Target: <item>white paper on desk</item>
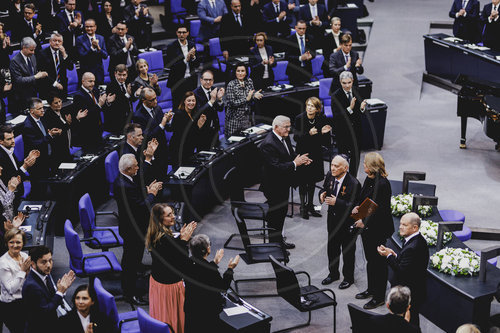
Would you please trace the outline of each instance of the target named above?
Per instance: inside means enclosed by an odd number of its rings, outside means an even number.
[[[232,316],[240,314],[247,313],[248,311],[248,309],[242,306],[237,305],[239,306],[229,308],[225,308],[224,311],[225,312],[227,316]]]
[[[500,60],[500,56],[496,56],[496,59],[499,60]]]
[[[174,176],[176,176],[178,178],[182,179],[186,179],[195,169],[195,167],[183,167],[181,166],[175,171]]]
[[[42,206],[43,205],[25,205],[22,210],[25,211],[26,211],[29,206],[30,210],[34,211],[41,210]]]
[[[355,4],[353,3],[347,3],[347,7],[350,8],[357,8],[359,7]]]
[[[64,163],[64,162],[60,164],[59,169],[67,170],[71,170],[76,168],[77,164],[78,163]]]
[[[228,141],[233,142],[239,142],[245,139],[245,137],[239,136],[232,136],[228,138]]]
[[[263,129],[258,127],[254,127],[256,126],[249,128],[242,131],[243,133],[250,134],[254,134],[263,132]]]
[[[16,125],[20,124],[24,122],[27,116],[23,115],[20,115],[6,122],[12,125]]]
[[[259,126],[258,127],[265,130],[273,129],[272,128],[272,126],[267,124],[263,124]]]
[[[235,59],[242,62],[247,62],[249,61],[249,57],[243,56],[241,57],[236,57]]]
[[[315,81],[306,83],[304,84],[311,87],[319,87],[320,82],[318,81]]]
[[[455,37],[450,37],[452,36],[448,37],[447,37],[443,39],[444,41],[453,42],[458,42],[463,41],[462,39]]]
[[[19,226],[19,229],[25,232],[30,233],[31,233],[32,227],[31,225],[28,225],[24,226]]]
[[[366,103],[371,106],[380,105],[384,105],[385,103],[385,102],[377,98],[373,98],[371,99],[366,99]]]

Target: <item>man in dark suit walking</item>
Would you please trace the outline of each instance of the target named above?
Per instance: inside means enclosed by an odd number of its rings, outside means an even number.
[[[332,108],[334,127],[334,131],[336,139],[336,145],[339,153],[345,154],[350,156],[349,171],[353,176],[357,176],[360,158],[360,153],[362,136],[361,117],[366,108],[366,101],[361,99],[358,92],[353,87],[353,78],[351,72],[345,71],[340,74],[341,88],[336,91],[332,97]]]
[[[65,0],[65,9],[57,14],[56,16],[58,23],[58,32],[63,35],[64,41],[64,46],[68,53],[72,59],[77,59],[76,46],[76,38],[83,33],[83,21],[82,23],[83,17],[80,11],[75,11],[76,4],[76,0]]]
[[[44,246],[38,246],[31,249],[29,253],[31,260],[31,270],[23,284],[22,293],[22,298],[26,313],[30,313],[26,317],[25,333],[45,333],[54,332],[54,327],[57,327],[57,308],[63,304],[63,296],[75,280],[75,273],[71,270],[65,274],[57,281],[50,275],[53,267],[52,253],[50,249]]]
[[[323,37],[325,30],[328,26],[328,15],[324,5],[318,3],[318,0],[309,0],[309,4],[305,5],[300,8],[299,15],[299,19],[305,21],[307,25],[307,29],[309,34],[313,36],[315,44],[315,49],[321,48]]]
[[[394,250],[381,245],[377,249],[380,255],[387,257],[388,263],[393,272],[393,280],[390,281],[392,286],[401,285],[409,287],[412,295],[410,311],[410,323],[418,327],[419,325],[419,317],[420,307],[426,299],[426,282],[427,270],[429,259],[429,252],[426,240],[419,231],[421,220],[419,216],[415,213],[411,212],[406,214],[401,217],[399,231],[400,236],[404,238],[401,251],[398,255]]]
[[[73,70],[74,65],[66,51],[63,45],[63,38],[61,34],[57,33],[53,33],[49,39],[50,47],[43,49],[37,54],[38,69],[48,73],[48,77],[44,82],[40,90],[40,98],[47,99],[51,91],[56,90],[61,97],[66,97],[68,85],[67,70]]]
[[[333,77],[330,89],[330,95],[340,88],[340,82],[339,75],[346,70],[352,73],[354,86],[357,87],[358,83],[357,74],[363,74],[364,70],[362,66],[362,61],[357,52],[352,50],[352,38],[350,34],[345,34],[340,38],[341,50],[330,55],[329,64],[329,71],[331,76]]]
[[[115,68],[118,64],[122,64],[126,65],[128,72],[128,82],[132,82],[135,78],[137,74],[135,68],[135,61],[139,52],[134,39],[131,35],[127,34],[128,30],[126,21],[121,21],[116,26],[116,33],[109,37],[108,42],[107,41],[108,52],[110,56],[109,69],[108,67],[110,77],[113,77],[115,72]]]
[[[194,90],[197,84],[195,71],[199,64],[199,60],[196,55],[196,50],[195,43],[189,40],[188,41],[189,31],[187,25],[181,24],[176,28],[177,40],[168,45],[166,52],[166,67],[171,69],[167,83],[167,87],[171,89],[172,97],[172,101],[174,109],[178,108],[180,102],[183,97],[185,92]]]
[[[120,173],[114,183],[114,195],[117,202],[120,219],[119,228],[119,232],[124,240],[124,247],[121,265],[123,270],[122,275],[122,288],[126,301],[132,304],[139,305],[143,305],[147,304],[142,298],[136,287],[137,274],[144,252],[144,240],[149,221],[150,209],[155,197],[162,186],[161,182],[154,181],[146,187],[146,196],[143,195],[144,189],[133,180],[139,169],[138,163],[133,154],[126,154],[121,156],[119,163],[119,169]]]
[[[231,0],[231,11],[227,14],[223,16],[221,21],[220,38],[221,48],[223,52],[223,55],[226,60],[230,57],[244,56],[248,56],[249,50],[249,39],[252,34],[251,23],[248,17],[241,12],[241,4],[240,0]]]
[[[205,114],[206,118],[205,123],[201,131],[206,132],[203,136],[209,139],[201,141],[198,149],[203,150],[207,150],[217,145],[219,136],[220,125],[218,113],[219,112],[223,111],[223,98],[225,91],[223,87],[219,88],[212,88],[214,81],[214,77],[211,70],[205,70],[202,74],[200,80],[201,85],[192,92],[195,94],[197,104],[198,112]]]
[[[312,71],[312,65],[311,60],[316,56],[313,45],[312,37],[306,34],[307,27],[305,21],[299,20],[295,26],[296,34],[287,37],[288,45],[287,43],[286,58],[288,61],[286,72],[292,85],[301,85],[307,82],[309,82],[313,74]]]
[[[454,0],[449,13],[450,18],[454,18],[453,31],[454,36],[474,43],[479,42],[479,15],[480,5],[478,0]]]
[[[87,72],[93,73],[96,79],[96,83],[100,85],[104,83],[104,74],[103,59],[107,59],[108,55],[105,42],[104,37],[95,33],[97,28],[95,20],[91,19],[85,20],[85,28],[86,34],[79,36],[76,40],[76,46],[77,52],[80,62],[80,76]]]
[[[307,157],[308,154],[298,155],[294,152],[289,135],[291,124],[289,117],[280,115],[274,118],[272,125],[273,129],[266,137],[263,141],[260,146],[264,164],[263,171],[263,179],[261,185],[261,189],[264,193],[269,205],[269,211],[266,218],[268,222],[269,227],[275,230],[269,234],[270,242],[283,243],[286,248],[290,249],[295,247],[294,243],[285,242],[282,235],[284,222],[288,208],[289,189],[293,184],[295,172],[300,165],[308,165],[313,161]]]
[[[500,0],[492,0],[492,2],[485,5],[482,10],[480,19],[484,26],[483,34],[482,38],[484,45],[493,49],[493,50],[500,51],[500,19],[499,15],[500,9]]]
[[[356,241],[356,235],[350,232],[350,228],[355,221],[349,216],[356,203],[358,195],[360,194],[361,186],[357,179],[348,173],[349,164],[345,155],[337,155],[332,159],[330,171],[326,176],[322,189],[319,194],[320,202],[328,205],[327,229],[328,231],[328,248],[329,274],[322,282],[323,286],[332,283],[340,278],[339,267],[340,256],[342,247],[343,261],[343,267],[342,271],[344,279],[339,286],[339,289],[345,289],[351,286],[354,282],[354,272]]]

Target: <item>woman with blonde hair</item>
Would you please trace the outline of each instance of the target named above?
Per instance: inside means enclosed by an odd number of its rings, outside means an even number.
[[[175,223],[175,217],[173,208],[164,203],[160,203],[154,205],[151,211],[151,215],[145,242],[146,247],[152,254],[152,267],[149,290],[149,314],[156,319],[169,324],[173,328],[176,333],[184,333],[184,308],[185,288],[182,279],[186,268],[190,263],[188,252],[188,243],[197,225],[194,221],[183,226],[178,235],[174,235],[171,228]]]
[[[390,205],[392,192],[386,169],[384,160],[380,154],[375,152],[370,152],[365,155],[363,166],[364,170],[367,175],[360,193],[358,205],[353,209],[352,213],[357,213],[360,204],[368,197],[378,205],[378,207],[373,214],[363,219],[355,222],[356,227],[362,229],[362,239],[367,265],[368,286],[366,290],[356,295],[355,299],[362,299],[373,298],[363,306],[366,309],[372,309],[384,304],[388,273],[387,260],[378,254],[377,249],[378,245],[385,245],[386,241],[394,232],[394,227]]]
[[[137,76],[134,81],[132,85],[132,93],[135,97],[139,97],[141,92],[143,88],[149,88],[153,89],[158,97],[161,95],[161,89],[158,83],[159,80],[157,74],[152,74],[152,75],[148,73],[149,68],[149,64],[146,60],[141,58],[137,60],[136,65]]]
[[[309,219],[309,214],[314,217],[321,217],[321,215],[315,211],[313,201],[316,183],[323,180],[324,177],[322,145],[327,145],[330,137],[331,127],[328,123],[328,120],[321,111],[323,107],[322,103],[318,97],[311,97],[306,100],[306,105],[305,112],[301,113],[295,118],[294,129],[294,139],[297,143],[296,148],[296,153],[301,154],[309,153],[308,157],[312,159],[312,163],[297,169],[298,174],[297,178],[299,183],[300,211],[302,218]]]

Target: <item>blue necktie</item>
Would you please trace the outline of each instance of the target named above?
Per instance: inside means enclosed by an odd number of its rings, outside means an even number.
[[[47,133],[40,119],[39,120],[38,118],[37,123],[44,136],[47,136]],[[49,143],[48,146],[48,155],[51,155],[51,148]]]
[[[30,75],[34,75],[34,72],[31,60],[30,61],[30,57],[27,57],[27,61],[28,67],[30,74]]]
[[[301,55],[305,53],[305,49],[304,38],[302,35],[299,39],[300,39]],[[303,61],[301,61],[301,66],[303,67],[305,65]]]

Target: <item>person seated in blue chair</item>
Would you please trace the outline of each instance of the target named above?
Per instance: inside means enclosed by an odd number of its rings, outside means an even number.
[[[85,284],[77,287],[72,298],[73,310],[69,312],[65,315],[59,318],[58,325],[58,330],[61,332],[88,333],[110,333],[115,331],[114,325],[110,318],[99,312],[96,293]]]

